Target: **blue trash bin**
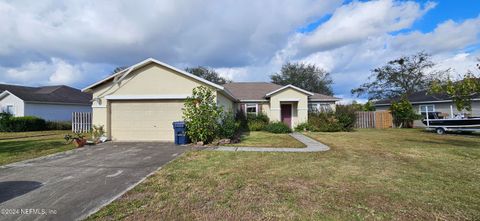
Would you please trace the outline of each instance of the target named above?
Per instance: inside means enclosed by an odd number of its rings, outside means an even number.
[[[173,122],[174,134],[175,145],[181,145],[188,144],[189,142],[188,136],[186,134],[186,126],[184,122],[182,121],[176,121],[178,122]]]

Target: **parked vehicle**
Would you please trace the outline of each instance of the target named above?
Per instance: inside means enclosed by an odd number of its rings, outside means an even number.
[[[469,132],[480,132],[480,117],[467,117],[463,115],[458,115],[452,118],[445,118],[441,116],[439,112],[429,112],[421,122],[428,127],[425,128],[428,130],[435,130],[439,134],[443,134],[448,131]]]

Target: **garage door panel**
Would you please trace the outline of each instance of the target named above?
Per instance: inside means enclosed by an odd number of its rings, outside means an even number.
[[[111,112],[112,140],[137,140],[166,141],[174,141],[173,133],[172,122],[182,120],[182,115],[183,101],[115,101],[111,103]]]

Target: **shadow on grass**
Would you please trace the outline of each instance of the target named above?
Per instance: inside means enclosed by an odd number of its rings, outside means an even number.
[[[0,203],[2,203],[9,200],[25,194],[34,190],[42,186],[42,183],[34,181],[7,181],[3,182],[0,182]]]

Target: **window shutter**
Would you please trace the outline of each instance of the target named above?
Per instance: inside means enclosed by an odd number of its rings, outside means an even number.
[[[258,105],[258,109],[257,111],[260,115],[262,112],[262,104],[260,103],[258,104],[256,105]]]

